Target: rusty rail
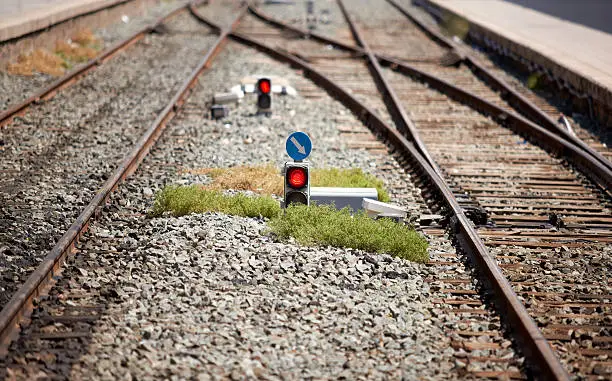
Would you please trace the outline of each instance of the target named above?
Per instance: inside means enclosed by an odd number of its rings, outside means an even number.
[[[113,56],[137,42],[164,22],[187,9],[187,4],[174,10],[159,19],[154,23],[146,27],[135,33],[126,39],[118,42],[102,52],[100,55],[90,60],[86,63],[74,69],[37,92],[23,101],[15,105],[11,106],[0,114],[0,128],[10,123],[13,118],[23,114],[32,104],[52,98],[57,92],[73,84],[90,71],[101,65],[113,57]]]
[[[453,226],[455,237],[460,246],[475,263],[479,264],[478,268],[484,276],[485,282],[494,295],[498,295],[495,301],[501,315],[513,323],[510,328],[525,345],[524,351],[533,372],[542,378],[558,380],[570,380],[568,376],[534,322],[530,317],[484,245],[461,208],[447,184],[429,164],[413,143],[409,141],[396,129],[385,123],[374,111],[358,100],[343,88],[319,72],[312,66],[295,56],[282,52],[239,33],[233,32],[229,36],[236,41],[261,51],[272,57],[302,70],[304,75],[322,87],[331,95],[338,99],[357,116],[360,120],[377,134],[414,161],[453,216]],[[194,9],[190,8],[197,18],[209,25],[215,25]]]
[[[460,206],[454,205],[449,201],[457,219],[454,228],[459,230],[458,241],[464,252],[468,253],[473,262],[479,265],[478,272],[486,277],[486,282],[489,288],[493,290],[498,308],[508,313],[507,319],[511,327],[522,333],[518,339],[523,343],[521,349],[527,356],[527,363],[529,368],[540,377],[553,380],[569,380],[569,376],[537,326],[515,293],[499,267],[492,258],[481,239],[470,223],[462,220],[461,215],[465,217]],[[374,55],[345,7],[343,0],[337,0],[356,41],[364,48],[370,61],[377,63],[371,67],[382,95],[392,93],[393,90],[385,79]],[[395,97],[385,97],[387,101],[395,103],[391,109],[403,109]],[[410,136],[412,141],[417,141],[420,146],[424,146],[418,135]],[[401,113],[401,118],[405,117],[405,113]],[[442,180],[441,173],[437,172]],[[396,115],[391,114],[395,119]]]
[[[404,131],[414,143],[423,157],[427,160],[431,167],[442,177],[442,173],[423,142],[420,138],[417,128],[412,120],[407,116],[405,111],[401,105],[395,92],[383,75],[378,61],[354,23],[352,19],[344,5],[343,1],[337,0],[342,12],[348,23],[354,38],[364,51],[367,58],[369,70],[385,102],[385,104],[397,127]]]
[[[156,119],[146,131],[120,165],[104,184],[66,232],[47,255],[41,263],[0,312],[0,355],[5,355],[12,340],[18,333],[21,320],[28,317],[31,313],[33,300],[51,285],[50,280],[58,274],[61,265],[67,256],[74,251],[79,239],[86,230],[93,218],[100,213],[103,206],[113,190],[117,188],[121,182],[135,171],[152,146],[164,130],[169,121],[175,116],[197,82],[199,76],[210,64],[225,43],[229,34],[247,11],[243,8],[230,26],[222,30],[218,38],[187,79],[182,84],[176,94],[159,114]]]
[[[547,151],[556,153],[561,156],[565,157],[577,167],[605,192],[609,194],[612,189],[612,170],[607,168],[581,148],[536,124],[530,120],[514,112],[510,112],[472,93],[462,89],[433,75],[429,74],[400,61],[390,58],[378,56],[382,64],[422,82],[426,83],[431,87],[445,94],[461,103],[466,104],[480,113],[490,116],[500,124],[510,128],[531,139],[538,145],[544,147]]]
[[[482,63],[459,44],[445,36],[433,27],[422,22],[412,11],[401,5],[395,0],[386,0],[401,13],[405,16],[434,41],[456,52],[457,54],[476,76],[481,78],[493,89],[503,94],[503,98],[515,109],[527,118],[535,123],[573,143],[599,161],[605,167],[612,171],[612,163],[600,153],[591,147],[579,138],[570,133],[545,112],[532,102],[521,94],[505,81],[486,68]]]
[[[515,112],[506,110],[468,91],[464,90],[433,75],[412,66],[400,60],[379,54],[374,54],[382,66],[388,66],[427,84],[448,95],[459,102],[467,105],[482,113],[493,117],[501,124],[512,128],[546,149],[563,156],[570,162],[576,166],[606,193],[610,194],[612,187],[612,171],[589,153],[563,137],[549,131]],[[368,56],[363,48],[340,42],[334,39],[291,26],[262,13],[254,7],[249,7],[250,12],[262,20],[279,28],[285,29],[320,42],[338,47],[344,50],[350,51],[360,56]],[[440,39],[446,38],[440,35]]]

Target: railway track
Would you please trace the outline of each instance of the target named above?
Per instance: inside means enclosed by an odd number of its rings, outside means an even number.
[[[0,314],[0,335],[3,353],[6,353],[7,345],[15,335],[20,321],[27,318],[31,312],[33,300],[50,286],[50,282],[59,273],[61,264],[74,249],[79,238],[87,228],[90,221],[109,197],[110,193],[128,175],[133,172],[163,130],[167,122],[173,117],[196,82],[199,74],[205,69],[224,42],[227,32],[223,32],[210,46],[204,57],[197,62],[189,77],[180,84],[179,89],[158,115],[146,131],[133,131],[136,136],[128,138],[124,129],[124,143],[134,141],[134,148],[122,160],[118,168],[112,173],[100,173],[86,174],[91,180],[84,189],[81,182],[66,185],[72,187],[77,186],[80,193],[87,189],[87,194],[92,198],[81,211],[72,205],[69,216],[78,216],[66,231],[62,233],[62,224],[52,229],[52,234],[64,234],[60,237],[34,237],[39,246],[24,248],[31,258],[24,259],[29,263],[19,263],[20,267],[32,272],[34,264],[39,263],[33,272],[5,277],[13,281],[3,285],[7,293],[2,295],[13,295],[9,301],[3,300],[3,308]],[[15,192],[11,197],[17,197],[19,190],[28,185],[14,181],[12,188],[9,182],[4,190],[8,196],[10,191]],[[38,162],[30,169],[32,182],[40,172],[47,171],[50,168],[38,168],[42,164]],[[43,259],[40,254],[46,247],[46,239],[58,241]],[[64,143],[69,150],[77,143],[68,139],[60,137],[60,141]],[[202,39],[202,30],[196,32],[198,41],[206,43],[206,38]],[[27,215],[24,221],[18,218],[12,218],[12,224],[26,223]],[[173,42],[172,37],[163,42],[171,47]],[[26,282],[20,281],[19,276],[28,276]],[[55,179],[51,177],[49,181],[59,183],[61,178]],[[181,56],[183,62],[189,63],[185,56]],[[126,105],[120,104],[117,109],[122,110]],[[120,136],[117,131],[105,131]],[[48,155],[48,161],[58,156]],[[176,30],[176,35],[181,38],[180,30]],[[172,34],[172,25],[169,25],[169,33]],[[56,164],[63,165],[61,158]],[[67,176],[62,171],[58,171],[60,175]],[[60,189],[69,194],[70,190]],[[96,132],[99,140],[100,131]],[[4,239],[12,239],[9,235]],[[35,254],[28,253],[31,249]],[[135,86],[128,82],[128,86]],[[139,132],[143,134],[137,138]],[[185,34],[189,37],[190,31]],[[56,197],[52,193],[50,197]],[[54,164],[53,159],[50,164]],[[100,187],[95,191],[95,187]]]
[[[470,374],[475,377],[494,377],[521,378],[521,373],[518,366],[522,361],[508,351],[509,343],[499,331],[500,325],[484,306],[475,289],[468,281],[460,258],[452,253],[438,258],[430,264],[440,266],[439,271],[453,280],[461,279],[461,281],[450,286],[440,287],[444,282],[434,278],[430,279],[441,297],[435,301],[439,304],[440,313],[451,315],[449,326],[470,327],[474,330],[453,330],[448,334],[454,338],[449,344],[456,352],[460,366],[471,365],[459,373]],[[378,111],[388,120],[392,119],[384,108],[384,101],[379,97],[374,82],[366,81],[368,69],[362,61],[356,61],[347,57],[342,61],[342,70],[333,64],[337,57],[329,54],[322,58],[320,52],[314,52],[318,62],[304,71],[309,72],[315,68],[332,80],[365,102],[378,106],[378,110],[367,112],[359,108],[352,110],[373,126],[379,125],[379,129],[373,128],[378,133],[393,129],[375,116]],[[301,56],[309,59],[308,50],[301,42],[273,40],[284,37],[278,33],[276,37],[272,31],[263,29],[261,25],[256,29],[247,19],[238,31],[245,30],[267,39],[270,46],[280,46],[282,51],[299,51]],[[433,229],[431,243],[441,248],[446,240],[442,231]],[[245,37],[237,37],[239,41],[246,42]],[[390,144],[397,149],[401,144]],[[432,206],[439,209],[439,204]],[[487,327],[496,329],[488,330]],[[371,118],[376,119],[373,123]]]
[[[470,334],[465,332],[448,332],[453,338],[453,345],[461,355],[464,362],[471,362],[472,371],[464,371],[475,376],[491,375],[520,375],[516,366],[520,360],[513,359],[512,350],[500,334],[484,343],[470,339]],[[62,308],[56,311],[51,307],[45,308],[43,316],[37,315],[37,323],[44,325],[50,323],[60,323],[62,327],[71,326],[68,330],[61,329],[50,334],[43,331],[34,331],[25,336],[25,345],[40,349],[43,353],[55,353],[53,349],[40,344],[46,342],[66,341],[72,339],[85,339],[89,334],[88,330],[82,330],[84,323],[96,321],[104,311],[95,308],[102,305],[91,305],[92,300],[85,292],[85,297],[89,302],[82,311],[79,307],[67,310]],[[478,326],[480,330],[487,329],[489,333],[501,329],[501,324],[498,318],[486,311],[471,307],[474,311],[479,310],[479,313],[474,312],[475,318],[468,322],[472,328]],[[436,243],[436,252],[447,252],[450,246],[449,241],[444,238],[441,230],[439,230],[440,237]],[[51,304],[62,296],[54,293],[49,301],[44,301],[44,305]],[[466,350],[475,350],[484,356],[472,356],[466,353]],[[66,371],[60,366],[50,368],[60,373]],[[71,288],[70,282],[62,280],[62,287]],[[454,325],[454,320],[450,319],[446,323],[449,327]],[[500,358],[505,356],[505,360],[500,366]],[[480,360],[483,364],[481,368],[476,365]],[[489,353],[499,357],[490,358]],[[463,286],[464,288],[473,289],[473,287]],[[98,312],[91,313],[91,309]],[[377,149],[382,150],[379,144]],[[454,259],[459,262],[458,257]],[[463,324],[467,324],[464,320]]]
[[[383,71],[383,76],[400,95],[395,109],[381,96],[375,80],[366,80],[372,71],[362,56],[369,50],[365,44],[360,53],[331,50],[311,40],[301,40],[248,17],[233,31],[224,29],[207,19],[193,5],[190,12],[220,33],[219,39],[150,128],[130,156],[102,189],[79,220],[54,250],[54,258],[44,259],[47,269],[54,268],[71,249],[96,209],[124,177],[133,171],[167,122],[174,116],[201,71],[206,67],[221,43],[228,37],[261,50],[304,71],[305,75],[343,101],[385,144],[369,140],[356,128],[343,128],[346,135],[361,135],[354,144],[373,151],[384,152],[386,145],[392,148],[424,195],[422,210],[452,216],[452,236],[472,261],[480,262],[479,273],[487,280],[477,285],[464,267],[465,257],[449,251],[449,240],[441,225],[422,229],[429,235],[432,247],[432,276],[426,280],[431,285],[436,311],[446,316],[447,330],[456,360],[457,374],[463,376],[500,378],[521,378],[526,375],[564,379],[566,370],[585,378],[595,378],[607,375],[610,338],[608,270],[606,264],[610,243],[609,197],[596,185],[563,162],[489,118],[443,94],[390,70]],[[75,323],[73,329],[37,339],[62,340],[90,334],[79,324],[96,320],[103,310],[102,305],[89,305],[68,314],[63,310],[43,318],[53,322]],[[516,293],[566,368],[558,368],[536,330],[529,339],[521,329],[530,331],[529,320],[515,301],[502,300],[499,293],[511,296]],[[490,302],[509,316],[514,338],[524,343],[533,340],[532,346],[517,346],[525,354],[528,373],[524,374],[523,359],[515,353],[499,318],[487,307]],[[367,21],[353,26],[353,32],[363,30],[361,38],[343,40],[344,45],[353,46],[368,40],[383,41]],[[461,83],[503,107],[508,107],[490,90],[464,73]],[[429,49],[424,47],[412,60],[436,71],[435,55],[427,56]],[[16,298],[29,303],[38,292],[36,281],[28,281],[30,295]],[[482,297],[480,288],[491,289],[496,298]],[[400,134],[410,124],[415,129],[408,139]],[[410,113],[411,121],[398,118],[402,107]],[[27,307],[21,306],[10,319],[16,322]],[[317,97],[317,89],[303,87],[307,95]],[[10,337],[7,320],[0,320],[6,328],[5,338]],[[410,61],[412,52],[407,51],[400,57]],[[477,229],[473,230],[465,215],[470,216]],[[37,276],[48,277],[41,265]],[[565,258],[574,262],[569,272]],[[440,72],[454,78],[445,68],[440,68]],[[569,281],[555,282],[560,275]],[[500,279],[501,271],[510,282]],[[498,264],[490,261],[489,252]],[[4,309],[0,317],[8,316]]]
[[[10,105],[0,113],[0,128],[6,127],[12,122],[15,117],[24,115],[32,105],[41,103],[52,98],[61,90],[71,86],[104,63],[111,59],[116,55],[124,51],[150,34],[161,30],[163,24],[187,10],[187,4],[174,10],[161,17],[156,21],[136,32],[130,36],[122,40],[117,42],[103,51],[98,55],[84,64],[78,66],[56,80],[43,87],[22,101]]]
[[[410,110],[419,133],[444,173],[456,196],[463,204],[488,210],[490,227],[482,226],[479,232],[484,241],[496,257],[507,277],[516,283],[514,287],[569,370],[584,377],[597,377],[606,372],[609,336],[607,318],[609,288],[601,281],[609,277],[605,261],[610,237],[609,198],[556,160],[506,129],[491,123],[488,119],[453,104],[452,99],[388,71],[386,76],[398,93],[407,95],[399,98],[406,110]],[[413,37],[421,32],[415,27],[408,29],[406,25],[389,23],[388,18],[381,24],[362,25],[367,41],[376,41],[377,47],[427,69],[437,76],[461,85],[507,109],[508,105],[469,72],[441,66],[439,53],[428,57],[430,41],[422,42],[411,51],[406,51],[411,45],[397,43],[402,31]],[[575,252],[587,251],[593,259],[581,257],[588,270],[576,273],[576,266],[569,259],[569,267],[555,257],[561,249],[567,252],[566,257],[579,257]],[[570,282],[556,282],[551,272],[559,276],[571,272],[576,277]],[[572,334],[577,330],[584,334],[582,342]],[[561,214],[569,224],[558,221]],[[362,14],[361,20],[373,20]],[[590,320],[583,325],[584,318],[597,320]],[[345,45],[353,41],[342,40]],[[593,292],[586,292],[591,286]]]
[[[564,116],[569,123],[569,127],[556,118],[563,113],[563,105],[548,94],[538,95],[490,60],[487,56],[476,51],[468,50],[461,42],[444,36],[436,26],[428,22],[427,16],[421,14],[413,7],[404,6],[394,0],[386,0],[409,20],[396,20],[399,25],[405,25],[410,19],[412,28],[417,27],[434,41],[451,50],[453,54],[445,54],[439,62],[446,66],[456,66],[462,63],[475,75],[484,82],[492,89],[499,93],[504,102],[536,123],[556,133],[587,151],[610,168],[610,159],[612,155],[610,148],[601,142],[610,141],[605,130],[593,125],[593,120],[589,121],[582,117],[580,124],[571,116]],[[455,76],[464,77],[464,73],[458,75],[460,71],[455,71]]]
[[[434,292],[432,296],[438,315],[447,316],[446,328],[450,339],[447,345],[453,349],[461,376],[481,377],[522,378],[521,365],[522,361],[511,349],[508,340],[504,337],[500,320],[481,300],[476,286],[471,283],[471,276],[465,272],[461,255],[449,249],[451,244],[443,228],[434,226],[430,228],[425,227],[424,231],[428,236],[432,250],[431,266],[437,275],[428,279]],[[236,32],[257,36],[267,44],[289,52],[299,52],[299,56],[305,59],[323,75],[347,90],[363,103],[371,106],[372,112],[381,116],[388,125],[393,125],[393,119],[387,111],[384,99],[380,97],[375,81],[366,79],[370,76],[365,62],[341,51],[326,51],[323,46],[299,40],[289,40],[281,33],[276,33],[255,20],[248,17]],[[372,151],[384,149],[379,143],[366,140],[353,129],[345,129],[345,138],[352,140],[355,147],[364,148]],[[442,207],[438,202],[428,206],[425,200],[421,200],[422,214],[430,214],[440,210]],[[419,179],[421,175],[417,166],[402,158],[405,169],[410,171],[412,179]],[[421,189],[427,189],[428,185],[424,182],[417,182]]]
[[[122,159],[127,146],[136,142],[147,124],[154,120],[156,111],[162,108],[188,72],[198,63],[200,51],[213,42],[213,36],[201,37],[211,31],[193,20],[189,14],[183,14],[165,24],[167,34],[153,36],[85,78],[75,86],[62,92],[50,101],[32,108],[26,116],[1,132],[2,139],[6,142],[3,153],[0,192],[2,202],[0,243],[8,260],[3,260],[3,275],[0,305],[4,305],[32,270],[64,232]]]

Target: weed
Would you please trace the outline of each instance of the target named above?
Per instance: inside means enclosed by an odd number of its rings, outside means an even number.
[[[286,209],[285,213],[274,218],[268,223],[271,229],[281,240],[292,236],[300,243],[306,245],[328,245],[336,247],[350,247],[371,252],[387,253],[405,259],[417,262],[428,262],[427,241],[411,227],[396,223],[388,219],[373,220],[362,212],[351,215],[348,209],[337,210],[330,206],[316,206],[292,205]]]
[[[15,74],[29,76],[33,75],[34,71],[55,76],[63,75],[64,71],[62,67],[63,60],[59,57],[42,49],[38,49],[28,54],[23,54],[19,55],[17,62],[9,64],[7,67],[7,71],[11,74]]]
[[[249,197],[243,194],[229,196],[215,190],[207,190],[197,185],[190,186],[166,186],[157,196],[153,208],[150,212],[151,216],[160,216],[165,212],[169,212],[174,216],[180,216],[192,213],[216,212],[247,217],[260,217],[272,218],[280,213],[280,209],[279,202],[270,197]]]
[[[427,241],[410,227],[387,219],[373,220],[362,212],[351,215],[348,209],[338,210],[329,206],[291,206],[282,213],[278,202],[268,196],[260,196],[250,197],[243,194],[228,196],[217,190],[204,189],[200,186],[168,186],[158,193],[153,208],[150,212],[151,217],[160,216],[167,212],[174,216],[180,216],[192,213],[217,212],[248,217],[264,217],[269,219],[270,230],[283,240],[293,236],[299,243],[306,245],[328,245],[336,247],[348,247],[373,252],[386,253],[417,262],[424,262],[428,261]]]
[[[97,51],[95,49],[88,46],[83,46],[76,43],[70,43],[63,41],[56,43],[55,54],[63,58],[67,61],[76,63],[85,62],[93,58],[97,55]]]
[[[384,188],[383,182],[372,175],[365,173],[360,168],[346,169],[329,168],[331,169],[316,169],[312,171],[311,186],[328,187],[345,187],[358,188],[373,187],[377,189],[378,197],[380,201],[386,202],[390,201],[388,194]]]
[[[71,40],[75,43],[81,46],[88,46],[98,42],[98,38],[94,35],[90,29],[86,28],[77,32],[72,38]]]
[[[537,88],[540,82],[541,75],[537,73],[533,73],[528,77],[527,82],[527,86],[528,88],[533,90]]]
[[[7,65],[7,72],[11,74],[30,76],[37,72],[57,76],[63,75],[66,69],[72,68],[75,63],[80,63],[85,62],[95,57],[102,46],[101,41],[97,39],[89,29],[78,31],[73,37],[71,42],[61,41],[57,42],[55,49],[53,53],[43,49],[38,49],[26,54],[21,54],[15,62]]]
[[[465,40],[469,33],[470,27],[469,22],[465,19],[457,15],[455,15],[449,12],[444,12],[442,16],[442,23],[444,31],[451,36],[456,36],[463,40]]]

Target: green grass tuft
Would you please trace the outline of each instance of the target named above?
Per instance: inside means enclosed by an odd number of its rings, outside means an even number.
[[[191,213],[218,212],[222,213],[247,217],[262,217],[271,218],[278,215],[280,212],[279,202],[268,196],[258,197],[251,197],[241,194],[230,196],[224,195],[219,191],[202,189],[201,186],[193,185],[191,186],[166,186],[157,196],[153,208],[150,212],[151,216],[160,216],[165,212],[169,212],[174,216],[182,216]]]
[[[363,212],[351,215],[348,209],[338,210],[330,206],[306,206],[300,205],[290,206],[283,214],[278,201],[268,196],[256,196],[252,197],[241,194],[226,196],[221,191],[204,189],[196,184],[191,186],[168,186],[158,193],[150,215],[154,217],[163,215],[166,211],[175,216],[181,216],[192,213],[216,212],[247,217],[264,217],[270,219],[269,224],[271,230],[282,240],[292,236],[302,245],[328,245],[336,247],[350,247],[371,252],[386,253],[417,262],[428,262],[427,241],[411,227],[387,219],[375,220],[371,219]]]
[[[329,169],[316,169],[312,171],[312,178],[311,185],[319,187],[343,187],[360,188],[375,187],[377,190],[379,200],[385,202],[391,201],[388,194],[384,187],[383,181],[370,174],[363,172],[360,168],[344,169],[331,168]]]
[[[422,236],[411,227],[396,223],[388,219],[373,220],[362,212],[351,215],[348,209],[338,210],[330,206],[307,207],[302,205],[288,207],[285,213],[274,218],[269,223],[270,229],[282,239],[293,237],[300,243],[304,245],[328,245],[336,247],[350,247],[371,252],[386,253],[397,256],[404,259],[423,263],[428,261],[427,247],[428,243]]]

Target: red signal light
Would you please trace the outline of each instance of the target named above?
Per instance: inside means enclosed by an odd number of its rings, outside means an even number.
[[[293,188],[301,188],[305,186],[307,182],[307,175],[305,169],[301,168],[290,168],[288,172],[287,178],[288,184]]]
[[[269,80],[260,80],[258,86],[259,84],[259,91],[264,94],[269,94],[271,90],[271,84]]]

